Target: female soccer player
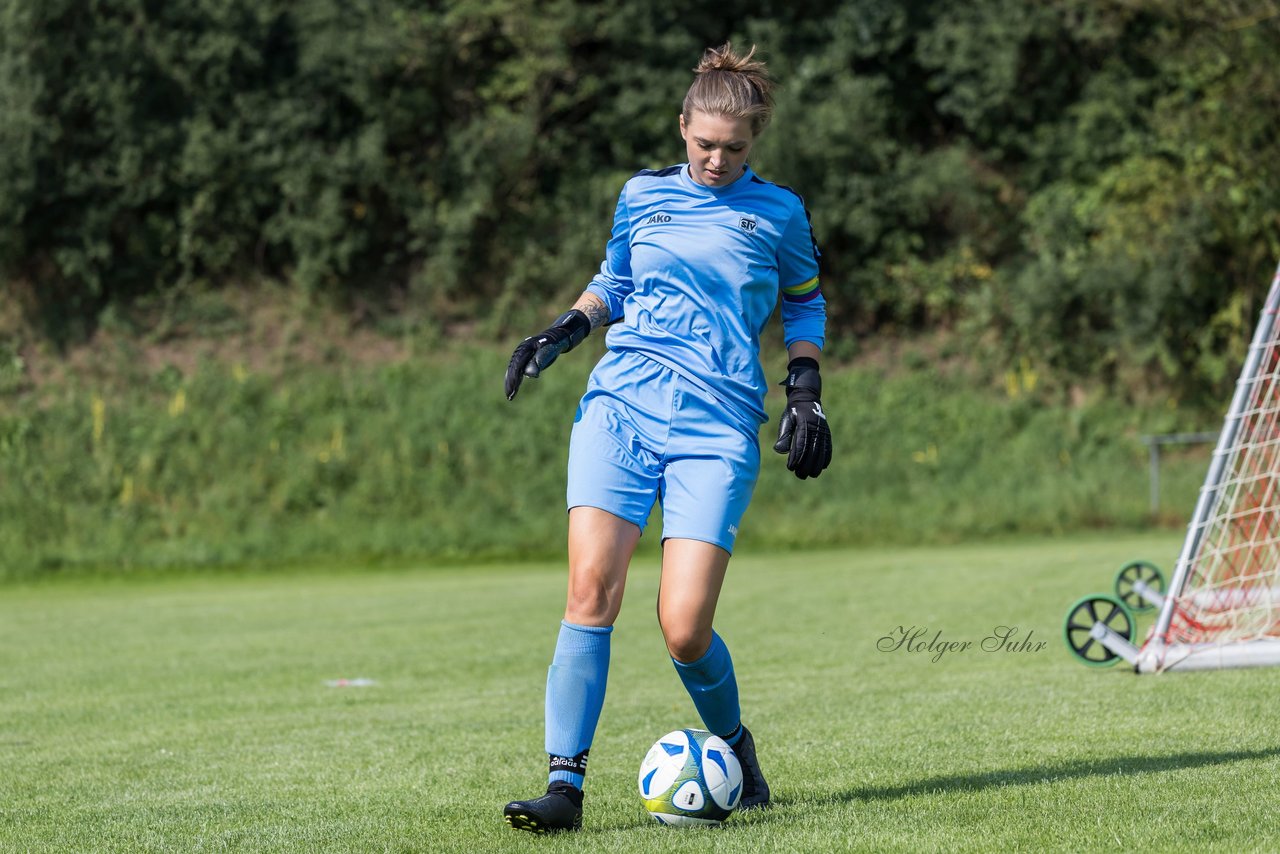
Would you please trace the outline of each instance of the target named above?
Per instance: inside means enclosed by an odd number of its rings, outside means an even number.
[[[761,332],[779,299],[790,362],[785,384],[787,399],[775,448],[799,478],[817,477],[831,460],[831,438],[823,412],[818,360],[824,340],[825,304],[819,287],[817,253],[804,204],[794,192],[758,178],[746,163],[754,142],[771,118],[773,85],[762,62],[738,55],[727,45],[705,52],[678,119],[689,162],[632,176],[621,191],[603,264],[581,298],[546,331],[522,341],[513,354],[505,379],[506,397],[513,400],[525,376],[535,377],[597,327],[612,323],[607,353],[593,370],[572,429],[568,467],[569,577],[567,604],[546,686],[545,746],[551,762],[546,795],[506,805],[505,819],[513,828],[539,832],[581,828],[584,774],[605,691],[612,628],[621,606],[628,565],[656,499],[663,505],[663,546],[658,615],[668,652],[706,727],[732,745],[744,769],[742,808],[763,807],[770,800],[751,734],[741,723],[735,673],[728,649],[711,624],[738,528],[757,479],[766,382],[759,358]]]

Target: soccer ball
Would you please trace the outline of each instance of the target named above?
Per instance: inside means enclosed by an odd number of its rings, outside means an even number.
[[[650,748],[641,765],[638,777],[639,792],[646,810],[661,824],[715,826],[727,819],[737,807],[741,796],[743,778],[740,763],[733,751],[722,739],[704,730],[685,729],[667,733]]]

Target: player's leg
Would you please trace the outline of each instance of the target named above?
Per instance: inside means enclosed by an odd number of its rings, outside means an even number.
[[[658,603],[658,617],[674,666],[707,729],[725,739],[735,751],[743,767],[744,784],[741,808],[763,807],[769,800],[769,787],[760,769],[750,732],[742,725],[737,683],[732,658],[724,641],[713,629],[714,616],[730,555],[720,547],[699,540],[672,538],[663,543],[663,564]]]
[[[583,786],[587,759],[604,700],[610,654],[610,636],[622,603],[628,566],[642,532],[637,525],[599,508],[580,506],[570,510],[569,535],[569,576],[567,600],[553,660],[548,672],[546,695],[546,747],[550,764],[548,783],[567,782],[580,790]]]
[[[715,545],[694,539],[668,538],[663,543],[661,579],[657,607],[659,621],[670,655],[678,662],[691,662],[703,658],[710,649],[716,636],[712,628],[715,612],[730,556],[729,552]]]
[[[634,401],[601,391],[617,384],[599,382],[599,366],[581,403],[570,443],[568,488],[570,573],[566,606],[546,684],[546,748],[550,765],[547,796],[508,804],[504,812],[511,827],[536,831],[574,829],[581,825],[582,790],[588,754],[602,708],[608,672],[612,626],[621,606],[628,565],[656,497],[659,477],[657,457],[646,449],[660,444],[661,436],[654,436],[652,411],[669,411],[669,401],[646,408],[647,399],[640,393],[661,394],[660,381],[642,382]],[[637,366],[628,366],[626,376],[639,383]]]
[[[641,536],[640,527],[607,511],[587,506],[576,506],[569,511],[569,572],[568,593],[564,619],[568,622],[588,626],[611,626],[620,612],[628,565]]]
[[[639,526],[595,507],[575,507],[570,511],[569,534],[570,571],[566,607],[546,685],[545,722],[545,746],[549,760],[548,793],[534,800],[510,802],[503,811],[507,822],[513,828],[538,832],[579,829],[582,821],[582,792],[588,755],[603,704],[610,656],[610,635],[622,601],[628,564],[641,534]]]

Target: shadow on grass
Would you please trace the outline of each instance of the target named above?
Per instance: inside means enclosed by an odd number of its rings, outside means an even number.
[[[1057,764],[976,773],[939,776],[895,786],[853,788],[833,795],[834,800],[845,802],[891,800],[926,794],[979,791],[995,787],[1033,785],[1087,777],[1131,776],[1227,764],[1236,762],[1280,757],[1280,747],[1258,750],[1210,752],[1187,752],[1161,756],[1123,756],[1110,759],[1080,760]]]
[[[1160,756],[1127,756],[1098,760],[1080,760],[1050,765],[933,777],[896,786],[860,787],[815,798],[775,795],[770,808],[737,815],[722,828],[706,828],[705,833],[721,833],[753,825],[792,820],[795,816],[785,808],[821,802],[889,801],[913,796],[953,792],[975,792],[997,787],[1033,785],[1090,777],[1131,776],[1221,765],[1244,761],[1280,758],[1280,747],[1247,751],[1189,752]],[[588,826],[589,831],[602,832],[630,831],[645,827],[657,827],[656,823],[636,815],[636,819],[620,818]]]
[[[769,807],[753,810],[748,813],[737,813],[727,819],[725,824],[717,826],[695,827],[682,827],[677,829],[680,838],[691,837],[697,834],[706,834],[709,848],[720,834],[733,833],[756,824],[771,822],[780,815],[773,807],[802,802],[799,800],[777,801]],[[610,833],[653,829],[655,838],[664,840],[673,834],[672,828],[664,827],[640,810],[634,820],[616,817],[612,820],[594,823],[588,818],[585,830],[589,832]]]

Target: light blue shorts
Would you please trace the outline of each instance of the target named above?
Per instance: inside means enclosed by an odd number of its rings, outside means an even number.
[[[567,507],[588,506],[602,509],[644,528],[656,500],[663,510],[663,540],[674,537],[705,541],[731,552],[758,476],[760,457],[757,433],[748,430],[713,395],[672,370],[644,356],[628,351],[609,351],[594,370],[577,411],[569,448]]]

